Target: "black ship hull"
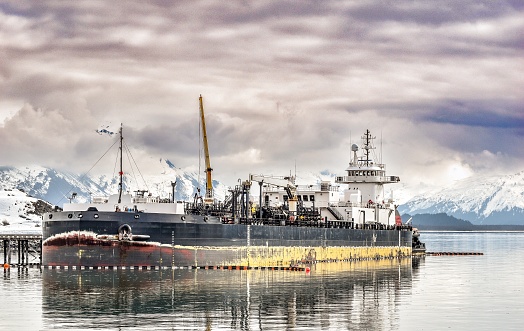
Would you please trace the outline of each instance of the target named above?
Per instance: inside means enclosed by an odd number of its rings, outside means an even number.
[[[58,212],[45,215],[43,222],[43,233],[42,262],[44,266],[107,267],[267,267],[290,266],[315,262],[406,257],[411,256],[412,233],[410,229],[394,230],[355,229],[307,226],[275,225],[223,224],[216,219],[197,215],[84,211],[86,212]]]

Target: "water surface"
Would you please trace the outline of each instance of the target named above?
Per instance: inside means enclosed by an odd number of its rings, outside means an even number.
[[[11,330],[154,330],[436,330],[520,330],[524,314],[524,286],[521,279],[524,272],[524,233],[422,232],[428,251],[483,251],[483,256],[429,256],[419,259],[352,262],[313,265],[310,274],[302,271],[224,270],[55,270],[31,268],[5,270],[0,281],[1,321],[0,329]]]

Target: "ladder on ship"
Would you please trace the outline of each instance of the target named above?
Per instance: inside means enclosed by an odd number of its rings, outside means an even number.
[[[330,206],[328,206],[327,209],[337,220],[343,220],[344,218],[342,214],[332,207]]]
[[[232,207],[233,199],[233,192],[231,195],[227,195],[225,198],[223,205],[223,208],[226,210],[231,208]]]

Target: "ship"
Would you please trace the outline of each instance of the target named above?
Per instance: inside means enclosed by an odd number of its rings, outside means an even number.
[[[119,172],[119,192],[107,197],[94,197],[87,203],[64,202],[63,208],[42,215],[42,265],[47,267],[128,268],[276,268],[300,266],[323,262],[411,257],[413,234],[411,225],[403,224],[393,200],[385,197],[384,185],[400,182],[397,176],[386,176],[384,164],[374,161],[371,155],[373,148],[371,133],[367,130],[363,137],[363,146],[352,145],[353,156],[344,175],[336,176],[335,185],[326,182],[305,187],[296,184],[293,176],[280,177],[253,175],[230,190],[230,194],[225,201],[218,203],[212,198],[211,171],[206,143],[206,167],[207,177],[206,196],[191,202],[175,201],[173,192],[172,199],[161,199],[144,190],[136,190],[134,194],[124,193],[122,182],[123,170]],[[260,183],[259,203],[249,197],[254,182]],[[119,137],[122,152],[123,131],[121,126]],[[200,96],[201,117],[204,124],[202,100]]]

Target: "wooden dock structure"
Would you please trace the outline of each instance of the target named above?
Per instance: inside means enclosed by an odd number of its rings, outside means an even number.
[[[0,233],[0,240],[3,244],[3,264],[4,268],[8,268],[11,266],[19,266],[42,265],[42,235],[34,233],[30,234],[4,233]],[[16,260],[12,262],[13,250],[16,254]],[[33,257],[32,261],[38,261],[36,262],[30,262],[30,256]]]
[[[433,256],[461,256],[480,255],[485,255],[481,252],[427,252],[426,255]]]

